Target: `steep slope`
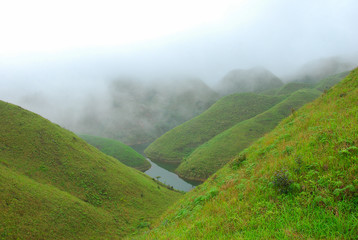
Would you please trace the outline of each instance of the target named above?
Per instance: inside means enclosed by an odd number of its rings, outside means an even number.
[[[358,231],[358,179],[358,69],[354,69],[341,83],[329,90],[315,101],[303,107],[284,120],[271,132],[244,151],[202,185],[186,195],[166,212],[156,226],[148,233],[137,237],[137,239],[356,239]]]
[[[236,124],[236,125],[216,136],[193,151],[189,156],[176,170],[179,176],[188,179],[203,181],[233,158],[237,153],[248,147],[251,143],[271,130],[283,119],[289,115],[295,109],[297,109],[306,103],[311,101],[318,97],[321,93],[320,91],[309,89],[297,91],[281,102],[264,112],[254,117]]]
[[[345,71],[347,72],[343,72],[333,75],[332,75],[320,80],[316,85],[316,89],[320,90],[321,91],[325,91],[332,87],[333,86],[338,83],[345,77],[349,74],[349,71]]]
[[[133,149],[117,140],[88,135],[80,135],[80,137],[93,146],[94,146],[104,153],[115,158],[127,166],[132,167],[143,172],[147,171],[151,167],[150,163],[145,158],[145,157],[138,153]]]
[[[283,97],[271,96],[265,96],[252,93],[243,93],[239,94],[234,94],[223,98],[218,101],[206,111],[198,116],[169,131],[155,141],[145,149],[145,153],[152,161],[169,162],[174,164],[178,164],[196,148],[213,137],[237,123],[250,118],[268,109],[283,99]]]
[[[257,92],[266,91],[269,89],[274,89],[279,87],[283,85],[282,81],[276,76],[265,68],[257,67],[249,69],[236,69],[229,72],[219,83],[216,90],[222,95],[228,95],[233,93],[246,92]]]
[[[2,238],[19,239],[96,239],[103,238],[108,239],[121,237],[130,232],[134,232],[140,227],[151,221],[171,203],[180,197],[179,193],[169,190],[140,172],[124,165],[117,160],[104,154],[72,133],[35,114],[14,105],[0,101],[0,167],[0,233]]]

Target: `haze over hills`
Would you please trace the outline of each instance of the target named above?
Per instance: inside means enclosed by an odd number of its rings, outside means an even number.
[[[353,239],[357,237],[358,199],[358,182],[356,178],[358,171],[357,153],[358,131],[358,104],[358,69],[355,69],[340,83],[333,87],[312,103],[306,105],[284,120],[271,132],[243,151],[234,159],[205,182],[168,209],[167,211],[150,231],[144,233],[135,239],[184,239],[188,238],[205,239],[289,239],[293,238],[312,239]]]
[[[0,117],[1,121],[0,136],[0,186],[0,217],[0,237],[7,239],[79,239],[120,238],[129,233],[135,232],[142,226],[146,226],[172,203],[179,198],[182,194],[171,190],[140,172],[124,165],[117,160],[101,152],[71,132],[60,127],[41,117],[18,106],[0,101]]]
[[[226,74],[223,79],[222,78],[216,87],[216,90],[222,95],[228,95],[233,93],[246,92],[260,92],[266,90],[274,89],[279,87],[283,85],[282,81],[276,76],[272,73],[266,69],[261,67],[257,67],[249,69],[239,69],[233,70]]]
[[[120,140],[128,145],[132,145],[149,143],[170,129],[192,118],[205,110],[218,99],[218,95],[199,79],[182,79],[168,83],[159,82],[155,84],[147,84],[131,79],[119,79],[110,83],[108,100],[97,103],[92,101],[80,115],[76,121],[69,124],[69,128],[74,130],[79,133],[96,135]]]

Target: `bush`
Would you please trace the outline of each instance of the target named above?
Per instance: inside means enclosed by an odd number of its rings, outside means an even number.
[[[276,172],[274,176],[272,177],[274,178],[273,183],[272,181],[274,187],[279,193],[284,194],[288,194],[291,190],[291,185],[293,182],[288,176],[287,171],[281,170],[277,172]]]

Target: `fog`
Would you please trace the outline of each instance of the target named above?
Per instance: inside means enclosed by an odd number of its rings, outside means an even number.
[[[197,110],[184,111],[187,105],[178,111],[178,119],[156,133],[153,137],[201,112],[217,98],[207,87],[214,87],[232,69],[247,69],[259,66],[267,69],[284,81],[298,80],[309,73],[314,78],[319,78],[328,73],[332,74],[350,69],[358,65],[358,14],[358,2],[354,0],[315,0],[286,1],[282,0],[262,1],[257,0],[245,1],[224,0],[220,1],[164,1],[160,0],[146,1],[46,1],[37,0],[30,3],[26,1],[10,1],[0,4],[0,27],[2,34],[0,41],[0,99],[22,106],[76,132],[106,135],[114,130],[110,125],[124,125],[115,131],[127,130],[128,121],[135,125],[140,123],[132,119],[142,118],[139,114],[152,115],[139,124],[151,132],[162,123],[170,121],[174,118],[167,115],[173,101],[181,99],[191,91],[190,99],[200,106]],[[200,95],[193,91],[200,85],[209,95]],[[134,83],[115,88],[116,83],[125,81]],[[194,79],[204,81],[206,86],[190,81]],[[191,86],[187,89],[182,87],[187,83]],[[191,98],[198,95],[205,99]],[[119,98],[122,105],[119,110],[118,104]],[[149,94],[154,94],[148,103]],[[173,85],[180,82],[185,84]],[[127,89],[131,87],[137,91]]]

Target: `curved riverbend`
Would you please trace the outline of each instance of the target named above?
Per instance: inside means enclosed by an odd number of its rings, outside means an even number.
[[[190,183],[185,181],[182,179],[177,175],[176,174],[165,169],[152,162],[151,160],[147,158],[147,160],[151,163],[152,167],[144,173],[151,177],[157,179],[161,182],[174,188],[178,190],[185,191],[185,192],[189,191],[199,184],[199,182],[194,182]]]

